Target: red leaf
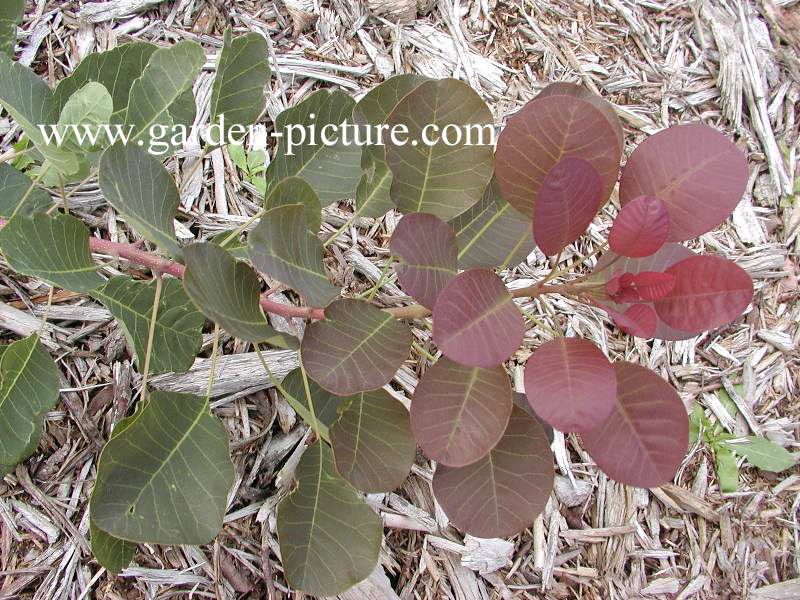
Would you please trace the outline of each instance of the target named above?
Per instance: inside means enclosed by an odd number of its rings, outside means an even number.
[[[495,446],[505,431],[513,405],[511,382],[502,366],[487,369],[463,366],[442,356],[435,364],[424,373],[415,390],[411,405],[411,428],[418,443],[428,457],[448,466],[465,466],[482,458]]]
[[[676,277],[675,286],[670,293],[659,300],[654,305],[659,317],[669,325],[678,329],[697,333],[724,325],[736,319],[748,307],[753,295],[753,283],[748,273],[727,259],[714,256],[695,256],[681,261],[668,268],[665,272]]]
[[[609,308],[605,308],[614,322],[624,333],[645,339],[650,338],[655,334],[658,323],[658,316],[652,307],[648,304],[642,304],[641,303],[631,305],[622,313]]]
[[[620,201],[623,207],[642,195],[654,196],[660,199],[667,209],[671,226],[668,241],[683,241],[697,237],[722,223],[732,212],[740,200],[745,189],[748,177],[746,157],[727,137],[710,127],[698,123],[670,127],[650,137],[640,144],[632,154],[624,167],[620,183]]]
[[[669,273],[656,272],[650,271],[643,271],[635,275],[633,283],[641,299],[647,301],[654,301],[665,296],[674,288],[676,280],[675,276]]]
[[[600,468],[610,477],[619,482],[629,485],[646,488],[659,486],[671,481],[685,454],[688,443],[688,417],[682,401],[675,390],[652,370],[627,362],[613,364],[617,379],[617,394],[612,411],[606,420],[598,427],[582,434],[583,445]]]
[[[544,344],[535,351],[527,362],[524,375],[526,395],[533,410],[547,423],[564,432],[589,430],[603,422],[610,413],[616,393],[616,378],[612,365],[601,351],[593,343],[577,338],[557,338]]]
[[[492,271],[481,269],[473,269],[462,272],[450,281],[442,291],[433,310],[433,339],[441,351],[449,358],[464,365],[488,368],[499,365],[511,355],[520,345],[524,336],[524,320],[502,280]]]
[[[395,269],[403,289],[423,305],[429,308],[433,307],[439,294],[449,280],[456,275],[458,264],[458,248],[455,235],[450,227],[434,215],[426,213],[412,213],[403,217],[393,232],[390,242],[390,251],[402,261]]]
[[[647,257],[637,258],[631,258],[617,255],[613,252],[606,252],[599,259],[590,280],[599,283],[608,282],[618,276],[628,273],[634,274],[646,271],[662,272],[674,264],[684,259],[695,255],[691,250],[677,243],[668,242],[654,254]],[[660,317],[653,337],[665,340],[683,340],[693,337],[696,333],[682,331],[666,324]],[[610,297],[605,299],[595,299],[594,303],[605,310],[611,315],[614,310],[621,315],[627,308],[627,304],[618,302]]]
[[[642,257],[650,255],[657,251],[667,239],[670,229],[669,215],[665,206],[659,199],[653,196],[640,196],[623,206],[613,224],[608,237],[609,248],[617,254],[632,257]]]
[[[545,175],[534,209],[533,224],[534,240],[545,255],[553,255],[583,234],[600,207],[602,190],[602,181],[590,162],[579,158],[567,157],[561,160]]]
[[[621,155],[618,133],[611,121],[593,102],[567,95],[553,95],[532,100],[510,119],[498,139],[496,155],[496,178],[503,197],[515,208],[526,216],[532,216],[545,177],[551,169],[565,157],[579,158],[588,161],[599,175],[602,182],[601,201],[608,198],[616,183]]]

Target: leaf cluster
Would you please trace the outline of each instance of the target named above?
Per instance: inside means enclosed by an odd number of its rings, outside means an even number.
[[[125,255],[154,269],[154,280],[102,276],[91,254],[103,246],[80,220],[66,212],[49,215],[50,196],[22,173],[3,164],[0,247],[13,270],[92,297],[108,307],[125,332],[145,382],[149,373],[188,370],[199,352],[206,321],[259,350],[262,344],[300,351],[300,367],[279,383],[263,362],[271,380],[316,434],[296,465],[293,485],[277,508],[277,530],[286,577],[292,586],[314,595],[336,595],[369,575],[377,562],[383,526],[363,494],[393,491],[409,476],[418,445],[436,464],[432,489],[454,526],[480,537],[511,536],[530,526],[549,499],[553,484],[552,429],[578,433],[588,453],[608,476],[628,485],[654,487],[672,480],[689,441],[689,419],[679,395],[659,374],[629,362],[613,363],[590,341],[557,335],[535,348],[524,368],[524,394],[515,392],[505,364],[535,340],[527,331],[536,317],[521,309],[518,298],[560,293],[605,311],[622,331],[644,338],[685,339],[736,320],[752,300],[753,284],[746,272],[725,258],[698,255],[682,244],[724,222],[742,196],[748,176],[744,154],[722,134],[701,124],[676,125],[650,137],[633,151],[619,176],[625,136],[611,104],[578,86],[552,84],[509,119],[496,144],[402,144],[393,140],[328,144],[306,139],[289,151],[291,128],[315,125],[404,126],[411,139],[421,139],[425,126],[493,131],[492,113],[477,93],[460,81],[407,75],[390,78],[356,102],[341,91],[319,90],[280,114],[273,125],[280,141],[265,171],[264,156],[228,148],[244,176],[265,192],[261,211],[241,228],[183,246],[174,237],[180,194],[170,171],[137,143],[152,124],[192,123],[195,118],[191,85],[205,59],[201,46],[184,41],[165,49],[136,42],[87,57],[55,90],[0,51],[0,102],[23,130],[36,153],[28,172],[44,183],[80,180],[95,167],[105,200],[152,249]],[[221,528],[233,474],[224,428],[210,410],[208,397],[147,391],[146,384],[135,412],[117,424],[101,455],[91,505],[92,549],[104,567],[115,573],[130,563],[137,543],[194,544],[209,542]],[[354,217],[377,217],[395,208],[404,214],[391,235],[385,274],[392,265],[402,289],[419,305],[385,310],[369,299],[348,297],[327,274],[325,244],[319,238],[323,207],[352,198]],[[42,416],[57,392],[57,379],[36,374],[36,389],[20,389],[33,371],[58,370],[32,337],[10,345],[0,357],[0,418],[18,434],[0,458],[4,470],[28,456],[38,440]],[[224,113],[228,125],[254,123],[262,113],[269,75],[265,40],[255,33],[235,38],[227,30],[212,90],[210,123]],[[518,265],[537,247],[555,257],[583,234],[619,184],[620,203],[605,251],[588,274],[554,271],[544,280],[511,293],[498,271]],[[45,145],[38,123],[127,123],[134,128],[134,144]],[[440,356],[424,368],[408,410],[389,383],[412,354],[412,318],[429,327]],[[268,312],[313,317],[301,340],[273,328]],[[263,296],[264,279],[291,287],[305,305],[288,310]],[[756,462],[760,442],[725,440],[724,446]]]

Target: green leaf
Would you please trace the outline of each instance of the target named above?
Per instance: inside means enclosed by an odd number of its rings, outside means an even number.
[[[731,493],[737,491],[738,481],[738,469],[736,460],[730,450],[722,444],[715,444],[713,447],[717,474],[719,479],[720,491],[724,493]]]
[[[95,82],[90,82],[70,96],[61,111],[58,122],[59,129],[65,134],[64,148],[82,151],[94,150],[100,147],[103,135],[98,136],[98,143],[92,144],[90,140],[85,137],[82,143],[74,136],[74,130],[65,126],[80,125],[97,130],[98,126],[109,123],[113,108],[113,103],[110,94],[102,84]]]
[[[140,77],[134,81],[131,87],[125,122],[125,126],[133,126],[133,141],[144,140],[149,134],[149,129],[154,125],[170,125],[174,122],[170,112],[170,106],[188,90],[199,73],[205,61],[205,55],[201,46],[194,41],[183,40],[172,46],[155,50],[149,60]]]
[[[689,446],[694,445],[698,440],[701,427],[705,425],[705,417],[703,409],[699,403],[695,403],[693,407],[692,411],[689,415]]]
[[[210,243],[215,244],[225,248],[225,250],[238,260],[249,261],[249,256],[247,252],[247,244],[239,234],[228,242],[223,247],[223,242],[227,239],[234,230],[226,230],[215,235],[207,241]]]
[[[481,268],[495,268],[503,269],[513,267],[524,261],[534,248],[531,221],[502,199],[496,182],[492,179],[480,201],[456,217],[449,223],[455,232],[459,248],[458,260],[460,269]]]
[[[288,177],[270,188],[269,194],[265,197],[263,209],[267,211],[275,207],[294,204],[303,204],[305,211],[305,217],[308,224],[308,230],[315,234],[319,231],[321,224],[321,209],[319,199],[311,186],[303,179],[296,177]]]
[[[31,455],[36,448],[40,437],[45,414],[54,406],[59,394],[60,372],[45,348],[39,343],[37,335],[32,335],[6,346],[0,358],[0,465],[9,470],[19,462]]]
[[[79,166],[76,154],[60,149],[54,144],[46,144],[38,125],[43,124],[56,124],[59,108],[54,101],[53,92],[41,78],[31,69],[12,61],[7,54],[0,52],[0,81],[4,82],[0,88],[0,103],[8,112],[34,144],[39,152],[54,169],[66,175],[77,173]]]
[[[273,185],[287,177],[296,176],[306,180],[318,195],[321,205],[325,206],[339,200],[354,197],[361,175],[360,158],[362,149],[353,143],[346,144],[340,130],[342,122],[350,122],[354,100],[344,92],[321,89],[299,104],[280,113],[275,122],[275,129],[280,135],[275,156],[267,171],[267,180]],[[327,124],[335,126],[334,132],[329,132],[328,140],[337,142],[332,145],[324,145],[320,133]],[[310,133],[312,124],[317,134],[313,140]],[[287,144],[290,140],[294,142],[290,149]]]
[[[297,488],[277,507],[277,529],[283,567],[290,586],[313,596],[327,596],[339,594],[367,577],[377,564],[382,536],[382,523],[380,517],[372,511],[363,499],[336,471],[331,450],[319,440],[304,453],[296,469]]]
[[[186,266],[183,282],[186,292],[200,311],[235,337],[252,342],[264,342],[284,348],[297,348],[297,338],[276,331],[269,325],[259,305],[260,282],[254,270],[246,264],[237,260],[223,248],[211,243],[194,243],[183,249]]]
[[[325,389],[335,394],[344,396],[379,388],[389,382],[408,356],[412,337],[409,327],[397,320],[390,314],[362,300],[352,299],[338,299],[326,307],[324,320],[311,323],[306,329],[301,346],[301,356],[308,375]]]
[[[311,379],[307,378],[315,415],[319,422],[329,428],[339,418],[338,408],[343,399],[328,392]],[[299,367],[290,372],[284,379],[281,384],[285,391],[301,404],[308,407],[307,398],[301,370]]]
[[[185,372],[191,367],[202,346],[202,328],[205,322],[203,314],[199,312],[186,294],[180,281],[173,278],[163,278],[155,325],[150,365],[150,373],[173,372]],[[90,294],[106,306],[115,318],[119,320],[132,347],[139,367],[143,367],[155,294],[156,282],[135,281],[127,276],[117,276]]]
[[[111,50],[97,53],[92,53],[85,57],[69,76],[59,82],[54,92],[54,98],[59,111],[73,94],[90,82],[101,83],[111,95],[113,103],[112,123],[124,123],[132,85],[142,74],[151,56],[157,49],[156,45],[144,42],[135,42],[118,46]]]
[[[227,147],[227,152],[229,156],[234,163],[245,175],[249,175],[249,167],[245,153],[244,146],[243,144],[232,144]]]
[[[113,574],[117,574],[126,568],[132,560],[137,548],[137,544],[114,537],[97,527],[93,520],[90,518],[90,544],[92,552],[100,565],[104,567],[107,571]]]
[[[4,0],[0,5],[0,52],[4,52],[13,57],[16,38],[16,31],[17,25],[21,23],[24,13],[24,0]]]
[[[746,458],[751,464],[761,469],[774,472],[780,472],[797,464],[795,459],[784,447],[759,436],[747,436],[742,439],[746,442],[741,442],[733,440],[726,442],[726,446],[735,453]]]
[[[180,256],[180,250],[175,237],[174,222],[179,202],[179,193],[172,177],[159,160],[140,147],[117,142],[105,150],[101,156],[99,168],[99,184],[103,194],[112,206],[124,216],[129,224],[141,235],[158,246],[160,250],[174,257]]]
[[[395,206],[390,196],[392,176],[385,158],[385,144],[377,144],[377,128],[381,126],[401,99],[428,78],[413,74],[403,74],[392,77],[374,88],[363,97],[353,109],[353,118],[365,138],[369,127],[375,143],[365,145],[362,149],[361,166],[364,171],[356,191],[356,202],[357,214],[366,217],[379,217]]]
[[[52,203],[49,194],[44,190],[34,185],[31,179],[7,163],[0,163],[0,217],[10,218],[23,198],[27,195],[17,214],[28,215],[37,211],[45,211]],[[28,190],[33,187],[28,194]]]
[[[385,122],[391,128],[408,127],[408,143],[394,145],[390,137],[386,146],[386,160],[393,174],[391,195],[401,212],[429,212],[445,220],[450,220],[480,200],[492,176],[494,159],[491,135],[494,125],[492,114],[481,98],[466,84],[454,79],[443,79],[424,82],[402,98]],[[445,127],[450,132],[452,145],[444,142]],[[436,143],[425,143],[426,134]],[[431,138],[433,126],[437,140]],[[454,131],[461,132],[457,139]]]
[[[18,272],[44,280],[54,286],[77,292],[89,291],[103,284],[104,280],[97,272],[97,267],[90,256],[88,243],[89,231],[81,221],[69,215],[59,214],[53,217],[38,213],[31,216],[18,215],[9,221],[0,231],[0,247],[12,269]]]
[[[250,233],[248,239],[248,253],[253,263],[258,270],[297,290],[310,306],[323,307],[340,294],[340,289],[330,284],[322,260],[324,252],[321,242],[309,229],[305,207],[301,204],[277,206],[265,212],[256,226]]]
[[[263,110],[266,102],[264,91],[271,74],[267,58],[268,51],[266,40],[262,35],[253,32],[232,39],[231,27],[227,27],[224,34],[223,47],[218,56],[210,103],[210,124],[216,123],[219,115],[224,114],[225,126],[222,139],[228,142],[228,132],[233,125],[240,125],[246,127],[255,122]],[[236,136],[241,137],[242,133],[237,131]]]
[[[339,409],[340,417],[330,429],[330,437],[338,472],[356,488],[365,492],[389,492],[401,486],[410,472],[416,453],[416,445],[411,429],[408,410],[384,390],[380,389],[362,393],[344,399]]]
[[[98,466],[97,482],[91,500],[91,517],[97,527],[114,537],[132,542],[168,544],[204,544],[214,538],[221,528],[226,506],[226,497],[234,479],[234,471],[229,454],[227,434],[221,422],[210,413],[208,402],[205,398],[184,394],[153,391],[147,403],[124,430],[111,438],[104,448]]]

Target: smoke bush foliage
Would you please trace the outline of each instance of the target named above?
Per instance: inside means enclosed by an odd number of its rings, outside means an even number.
[[[530,526],[551,495],[554,473],[548,428],[577,433],[592,459],[613,479],[632,486],[653,487],[671,481],[687,450],[688,412],[674,389],[655,372],[628,362],[612,362],[590,341],[555,334],[534,349],[524,369],[525,395],[515,393],[505,366],[522,346],[536,346],[537,335],[525,335],[537,316],[522,311],[514,298],[561,294],[604,311],[619,329],[636,337],[681,340],[736,320],[754,295],[751,279],[741,268],[721,257],[700,255],[681,244],[723,223],[741,198],[747,181],[746,157],[724,135],[702,124],[677,125],[653,135],[634,149],[619,176],[625,136],[611,104],[575,84],[551,84],[509,119],[496,145],[332,145],[302,143],[289,153],[281,140],[266,172],[264,205],[243,241],[244,228],[182,246],[174,236],[179,194],[171,173],[137,143],[61,148],[45,145],[36,126],[42,123],[117,123],[131,125],[139,137],[153,124],[192,123],[196,117],[191,87],[205,60],[201,46],[188,41],[164,49],[138,42],[89,56],[53,90],[31,71],[0,52],[0,101],[34,147],[29,175],[45,182],[76,182],[97,171],[105,200],[159,255],[92,237],[82,220],[53,208],[48,194],[7,163],[0,165],[0,249],[13,270],[94,298],[108,308],[124,330],[146,385],[134,412],[117,423],[100,456],[90,506],[92,548],[99,563],[116,573],[130,563],[138,543],[203,544],[219,533],[235,477],[225,428],[209,409],[209,397],[146,390],[147,374],[187,370],[199,352],[206,319],[243,342],[299,350],[302,365],[276,386],[314,431],[287,488],[277,489],[277,534],[288,584],[314,595],[335,595],[363,579],[376,567],[383,523],[365,501],[363,492],[388,492],[403,484],[419,448],[436,463],[432,489],[454,526],[477,537],[511,536]],[[278,133],[300,124],[405,125],[414,140],[426,125],[494,125],[484,100],[461,81],[402,75],[386,80],[357,102],[340,91],[319,90],[281,114],[273,125]],[[346,297],[327,275],[319,232],[324,205],[354,199],[356,216],[377,217],[396,207],[404,214],[388,242],[399,284],[418,304],[384,310],[369,299]],[[0,466],[5,474],[36,449],[44,417],[58,396],[59,371],[35,335],[0,348]],[[209,119],[225,114],[227,126],[254,124],[263,110],[270,73],[265,40],[255,33],[233,38],[228,30],[217,64]],[[546,255],[557,255],[582,235],[619,183],[619,206],[605,250],[589,273],[560,272],[511,293],[497,270],[516,266],[538,246]],[[386,387],[409,358],[413,336],[409,321],[430,319],[439,358],[425,367],[408,409]],[[153,280],[104,276],[90,252],[117,255],[152,269]],[[262,297],[262,273],[297,292],[304,305],[285,306]],[[311,318],[301,340],[273,328],[264,312]],[[569,267],[590,266],[590,256]]]

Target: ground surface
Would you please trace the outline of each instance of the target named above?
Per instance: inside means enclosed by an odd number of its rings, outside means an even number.
[[[599,314],[562,299],[529,307],[596,342],[613,358],[641,362],[670,379],[689,406],[699,402],[712,421],[719,412],[718,389],[743,383],[742,400],[754,415],[756,429],[796,453],[798,446],[798,265],[800,202],[793,195],[798,137],[800,5],[792,0],[536,0],[512,2],[485,0],[351,3],[344,0],[228,3],[196,0],[81,3],[42,1],[30,3],[16,56],[54,84],[91,50],[103,50],[134,38],[169,44],[186,38],[203,42],[210,60],[195,89],[200,108],[207,106],[213,61],[228,22],[238,32],[257,30],[270,36],[277,67],[265,121],[320,86],[341,86],[357,96],[396,72],[465,79],[486,98],[500,123],[552,80],[580,82],[617,104],[626,132],[627,152],[646,135],[671,124],[700,119],[725,131],[748,153],[751,175],[747,192],[733,219],[697,242],[697,247],[733,258],[755,278],[754,307],[738,322],[684,343],[646,342],[619,335]],[[773,475],[742,464],[737,493],[721,494],[710,450],[703,444],[692,447],[672,486],[649,491],[622,487],[599,473],[573,436],[557,436],[558,492],[533,527],[510,541],[464,539],[448,525],[429,492],[430,465],[421,455],[412,477],[398,493],[373,498],[390,522],[379,567],[368,584],[343,598],[386,598],[796,598],[800,597],[800,470]],[[103,308],[83,298],[57,292],[45,329],[70,387],[48,419],[39,452],[0,484],[0,597],[66,598],[287,597],[274,534],[273,509],[277,500],[273,477],[306,430],[271,389],[247,348],[226,339],[223,374],[215,386],[213,407],[229,429],[238,474],[224,531],[213,544],[202,547],[140,547],[133,565],[117,578],[109,577],[93,560],[87,545],[87,498],[94,482],[98,448],[135,394],[139,381],[121,332]],[[226,155],[191,170],[191,158],[168,161],[182,188],[181,236],[186,240],[237,226],[256,210],[259,202]],[[397,219],[391,214],[382,220],[360,220],[331,247],[329,267],[349,292],[370,288],[388,256],[383,246]],[[92,180],[70,196],[72,210],[108,239],[131,240],[132,234],[103,201]],[[27,328],[37,330],[47,302],[48,286],[0,271],[0,300],[28,315]],[[616,196],[564,260],[588,252],[605,236],[616,202]],[[156,386],[186,389],[203,388],[210,366],[202,357],[187,375],[156,377]],[[540,277],[551,267],[537,251],[522,265],[503,274],[510,281]],[[377,17],[387,8],[419,10],[413,23],[399,27]],[[6,151],[19,135],[6,115],[0,118],[0,152]],[[420,373],[404,367],[395,382],[397,391],[410,393]],[[342,225],[350,208],[342,204],[325,216],[327,234]],[[293,365],[293,357],[274,352],[272,366],[283,372]],[[741,418],[726,424],[732,433],[745,434],[753,427]],[[532,329],[525,344],[532,349],[549,335]],[[393,286],[385,285],[376,299],[392,304]],[[428,344],[427,331],[417,330],[418,342]],[[22,326],[0,332],[11,340]]]

